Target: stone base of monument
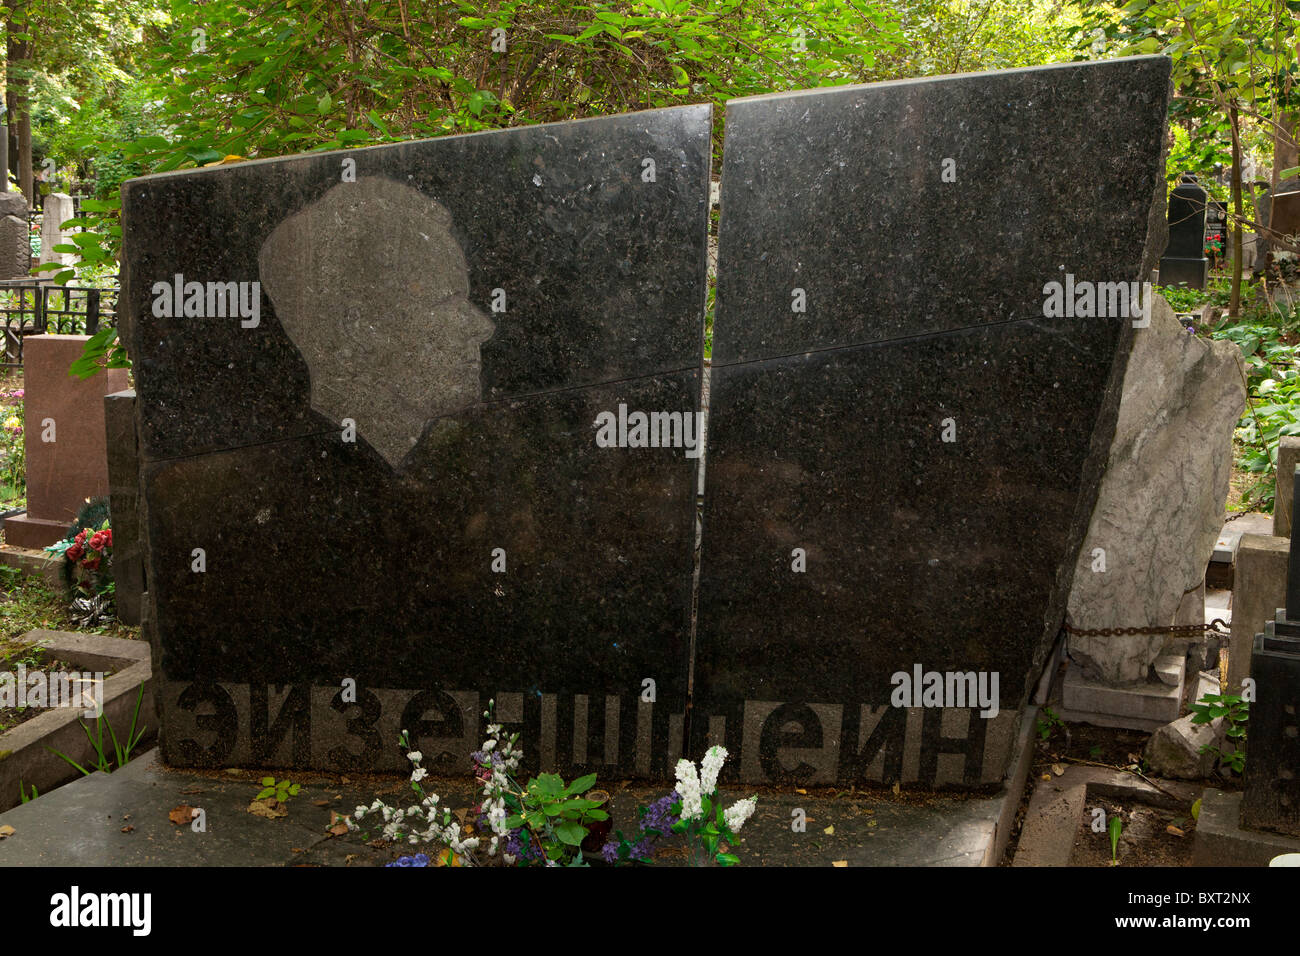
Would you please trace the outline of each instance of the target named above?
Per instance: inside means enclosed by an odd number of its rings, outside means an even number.
[[[389,803],[401,804],[402,779],[395,775],[367,776],[364,782],[334,773],[295,771],[292,777],[304,789],[287,804],[288,817],[270,820],[248,813],[248,805],[260,788],[261,770],[193,771],[163,767],[153,749],[112,774],[96,773],[0,814],[0,824],[14,827],[14,836],[0,842],[0,866],[134,866],[381,865],[413,850],[408,844],[371,847],[362,834],[330,835],[331,813],[346,813],[373,800],[379,787]],[[997,866],[1005,854],[1032,761],[1037,708],[1027,708],[1017,735],[1015,758],[1000,790],[992,795],[928,793],[922,801],[906,788],[898,796],[883,788],[827,796],[786,788],[764,788],[736,852],[745,866]],[[637,807],[659,798],[670,785],[637,784],[614,791],[610,804],[615,827],[626,830],[637,818]],[[442,805],[460,809],[482,799],[471,775],[454,778],[425,778],[424,788],[440,795]],[[181,803],[204,809],[207,829],[203,834],[170,822],[169,813]],[[689,858],[680,838],[668,837],[654,863],[658,866],[689,866]],[[804,811],[807,832],[793,838],[790,827],[794,810]],[[743,784],[722,788],[726,800],[749,795]]]
[[[63,586],[61,571],[62,559],[39,550],[6,545],[0,545],[0,566],[16,568],[29,575],[40,576],[49,587],[58,589]]]
[[[33,517],[25,511],[4,519],[4,533],[6,543],[17,547],[29,549],[40,549],[64,537],[71,519],[65,520],[55,520]]]
[[[1196,866],[1267,866],[1271,859],[1282,854],[1300,852],[1300,840],[1274,833],[1243,828],[1240,821],[1243,794],[1239,792],[1226,792],[1211,788],[1204,792],[1196,830],[1193,861]]]
[[[46,648],[48,657],[62,661],[83,672],[107,672],[103,682],[103,713],[122,743],[134,714],[141,684],[145,687],[138,725],[147,728],[142,743],[146,747],[155,734],[150,647],[148,642],[58,631],[36,630],[26,633],[20,643]],[[29,794],[33,785],[42,794],[79,777],[81,773],[46,749],[58,750],[84,766],[95,761],[94,753],[80,723],[84,722],[93,727],[94,722],[82,706],[54,707],[0,735],[0,811],[19,804],[20,784]],[[103,734],[108,747],[110,734]]]
[[[1208,279],[1209,260],[1205,258],[1187,258],[1165,257],[1160,260],[1159,271],[1160,284],[1166,286],[1176,286],[1181,285],[1196,289],[1205,289]]]
[[[1062,688],[1062,705],[1057,716],[1068,722],[1084,722],[1099,726],[1147,731],[1153,731],[1179,717],[1186,683],[1186,657],[1181,655],[1162,655],[1154,665],[1161,679],[1157,682],[1144,682],[1115,686],[1087,679],[1078,665],[1072,664],[1068,667]]]

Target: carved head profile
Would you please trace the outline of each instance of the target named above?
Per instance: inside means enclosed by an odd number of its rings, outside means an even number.
[[[469,277],[465,256],[452,232],[452,217],[442,205],[410,186],[382,177],[363,177],[334,186],[319,199],[280,222],[258,253],[260,278],[281,325],[309,366],[311,407],[338,424],[352,418],[358,434],[395,469],[411,451],[429,420],[467,408],[480,400],[480,346],[496,329],[485,314],[469,302]]]

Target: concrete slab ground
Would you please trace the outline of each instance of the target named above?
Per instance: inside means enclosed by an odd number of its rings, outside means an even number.
[[[358,777],[305,773],[276,774],[304,783],[301,792],[287,802],[288,816],[271,820],[246,812],[259,787],[260,771],[178,771],[159,766],[154,749],[111,775],[97,774],[83,778],[0,815],[0,826],[13,826],[13,834],[0,841],[0,866],[176,866],[381,865],[411,851],[409,846],[370,846],[359,833],[336,837],[327,832],[332,810],[346,814],[380,796],[390,805],[405,806],[412,795],[406,780],[392,776]],[[894,794],[889,791],[813,791],[759,789],[758,811],[742,831],[737,854],[747,866],[976,866],[997,864],[1008,828],[999,824],[1014,817],[1021,791],[979,795]],[[616,827],[635,828],[636,807],[660,797],[667,788],[607,784]],[[478,798],[468,773],[464,778],[424,781],[452,808],[466,807]],[[181,804],[204,809],[206,833],[170,822],[169,813]],[[656,864],[688,865],[687,850],[679,837],[664,840]],[[804,832],[791,829],[798,809],[804,812]],[[727,789],[728,800],[749,796],[751,790]]]
[[[1081,765],[1068,765],[1062,774],[1036,783],[1028,805],[1012,866],[1069,866],[1076,833],[1088,807],[1095,805],[1096,798],[1125,800],[1138,799],[1147,804],[1175,809],[1192,803],[1200,794],[1200,787],[1193,784],[1161,780],[1159,790],[1131,774],[1106,768]]]
[[[1225,792],[1211,788],[1204,791],[1194,847],[1194,863],[1199,866],[1267,866],[1272,858],[1288,853],[1300,853],[1300,840],[1281,835],[1243,829],[1240,823],[1240,811],[1242,796],[1241,792]]]

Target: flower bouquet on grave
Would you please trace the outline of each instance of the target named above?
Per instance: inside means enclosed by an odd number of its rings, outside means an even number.
[[[64,539],[43,550],[63,557],[63,575],[71,602],[70,613],[79,625],[89,627],[109,623],[115,620],[113,605],[115,586],[111,573],[113,538],[106,497],[87,501]]]
[[[480,749],[471,755],[482,799],[469,809],[454,811],[439,802],[439,794],[426,793],[421,782],[429,775],[420,752],[412,749],[410,736],[404,730],[398,740],[411,764],[410,786],[420,802],[405,809],[390,807],[378,798],[368,807],[359,805],[351,816],[342,819],[348,831],[360,832],[366,819],[382,824],[381,840],[433,845],[433,852],[401,857],[395,864],[400,867],[515,866],[585,866],[580,847],[594,826],[608,820],[608,813],[602,808],[609,798],[604,792],[590,793],[597,776],[593,773],[566,784],[557,774],[543,773],[521,785],[516,776],[523,753],[518,747],[519,733],[506,735],[502,724],[493,722],[494,701],[489,701],[487,736]]]

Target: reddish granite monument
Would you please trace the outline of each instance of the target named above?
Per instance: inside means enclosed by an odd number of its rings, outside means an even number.
[[[86,498],[109,493],[105,432],[104,395],[129,387],[127,369],[111,369],[84,380],[69,375],[69,365],[81,355],[88,335],[41,335],[27,338],[24,343],[25,435],[27,470],[27,512],[4,520],[5,544],[28,548],[42,548],[61,538]]]

